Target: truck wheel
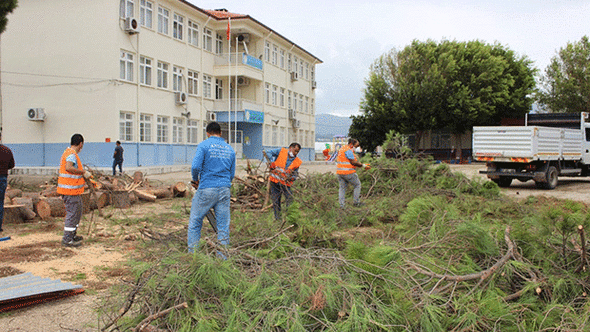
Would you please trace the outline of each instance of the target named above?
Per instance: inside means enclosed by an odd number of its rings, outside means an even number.
[[[546,176],[547,181],[545,184],[545,188],[548,189],[554,189],[557,187],[558,181],[558,172],[555,166],[550,166],[547,171]]]
[[[494,181],[500,187],[509,187],[512,181],[512,178],[508,177],[499,177],[499,179],[495,179],[491,180]]]

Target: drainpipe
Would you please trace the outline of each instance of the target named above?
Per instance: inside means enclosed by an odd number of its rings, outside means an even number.
[[[262,58],[263,63],[263,77],[262,92],[263,98],[262,96],[263,113],[266,114],[266,110],[265,93],[266,75],[266,71],[264,68],[266,67],[264,64],[265,59],[264,52]],[[269,31],[269,34],[264,38],[264,42],[263,49],[264,50],[266,46],[266,42],[269,37],[273,34],[273,31]],[[263,124],[263,131],[265,130],[264,128],[265,126],[263,122]],[[262,143],[262,148],[264,145],[264,143]],[[270,143],[269,146],[273,146]],[[263,137],[264,139],[264,135],[263,133]],[[270,53],[270,48],[269,51]]]
[[[139,95],[140,93],[140,49],[140,33],[137,33],[137,66],[136,71],[137,75],[136,90],[136,112],[137,116],[136,121],[137,127],[136,125],[137,130],[136,137],[136,161],[137,167],[141,166],[140,163],[140,140],[139,133],[140,109],[139,105],[140,99]]]
[[[206,113],[204,105],[204,97],[202,91],[202,87],[201,90],[201,117],[202,121],[200,122],[204,123],[206,118]],[[201,54],[200,59],[200,71],[202,76],[201,77],[201,85],[199,86],[202,86],[202,79],[204,74],[203,69],[203,52],[204,44],[202,40],[201,41],[203,44],[201,48],[200,49]],[[207,25],[210,21],[211,20],[211,16],[209,16],[203,27],[203,28],[207,27]],[[201,130],[198,131],[201,132]]]

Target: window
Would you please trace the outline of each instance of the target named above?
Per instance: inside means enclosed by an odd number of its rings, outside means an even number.
[[[309,63],[305,62],[305,72],[304,70],[305,79],[308,80],[309,78]]]
[[[208,51],[211,52],[212,52],[212,30],[205,28],[203,30],[203,48]]]
[[[272,87],[272,95],[271,93],[272,99],[272,103],[273,105],[277,105],[278,101],[277,100],[278,86],[274,85]]]
[[[188,70],[188,82],[187,93],[191,95],[197,95],[198,93],[198,72]]]
[[[272,126],[272,145],[274,146],[278,146],[278,133],[277,135],[278,127],[276,126]]]
[[[279,143],[280,145],[284,145],[286,144],[285,139],[285,127],[281,127],[280,130],[280,139]]]
[[[269,62],[270,60],[270,43],[267,41],[265,41],[264,53],[264,57],[265,61]]]
[[[174,38],[179,40],[183,40],[184,21],[184,17],[174,13],[173,28],[173,36]]]
[[[169,64],[158,61],[157,76],[157,86],[161,88],[166,89],[168,88],[168,78]]]
[[[270,136],[271,129],[269,128],[272,126],[268,125],[265,125],[265,136],[264,140],[265,144],[269,146],[271,145]]]
[[[288,54],[287,67],[287,71],[290,72],[291,72],[291,66],[292,68],[291,62],[292,64],[291,59],[291,54]]]
[[[314,114],[314,100],[312,97],[311,102],[310,113],[313,114]]]
[[[431,135],[431,148],[438,149],[447,149],[451,147],[450,140],[451,142],[451,135],[447,133],[440,133],[432,132]]]
[[[134,17],[134,0],[122,0],[120,3],[120,17],[124,18],[129,17]]]
[[[272,64],[274,65],[278,65],[278,46],[273,44],[272,53]]]
[[[314,65],[311,65],[311,80],[315,80],[315,76]]]
[[[140,56],[140,83],[143,84],[147,85],[151,85],[152,67],[152,60],[143,56]]]
[[[162,143],[167,143],[168,141],[168,117],[161,116],[157,116],[157,142]]]
[[[205,121],[203,121],[203,126],[202,130],[203,138],[202,140],[204,141],[208,139],[206,131],[206,128],[208,123]]]
[[[189,120],[191,119],[187,120],[187,143],[198,143],[198,121],[196,120]]]
[[[133,113],[120,112],[120,128],[119,139],[122,141],[132,141],[133,137]]]
[[[140,142],[151,142],[152,140],[152,116],[150,115],[144,114],[140,114],[140,121],[139,126],[140,134],[139,138]]]
[[[173,118],[172,131],[172,143],[183,143],[183,127],[184,122],[182,118]]]
[[[309,132],[307,129],[305,132],[305,142],[304,146],[307,146],[305,147],[309,146]]]
[[[304,109],[305,113],[309,113],[309,97],[305,97],[305,105]]]
[[[304,70],[303,66],[304,68],[303,60],[300,60],[299,73],[299,78],[302,79],[303,77],[303,68]]]
[[[221,55],[223,52],[223,36],[220,34],[216,34],[216,54]]]
[[[212,95],[211,89],[212,91],[212,80],[211,76],[205,75],[203,75],[203,97],[206,98],[211,98],[211,93]]]
[[[281,69],[284,69],[285,67],[285,50],[281,49],[280,48],[279,65]]]
[[[152,25],[153,13],[153,6],[152,2],[145,0],[141,0],[140,5],[140,23],[141,25],[151,29],[153,24]]]
[[[285,107],[285,88],[280,88],[279,107]]]
[[[290,91],[288,91],[288,104],[287,102],[288,109],[292,109],[292,101],[291,96],[292,92]]]
[[[297,93],[293,93],[293,110],[296,111],[297,111],[297,98],[298,94]]]
[[[198,47],[199,43],[198,44],[199,38],[199,25],[193,21],[189,20],[188,23],[188,43],[191,45]]]
[[[133,54],[130,53],[125,51],[121,51],[120,54],[120,79],[128,81],[133,81],[133,69],[134,65]]]
[[[172,86],[173,91],[182,91],[182,83],[183,69],[179,67],[173,65],[173,69]]]
[[[215,90],[216,94],[215,99],[219,100],[223,99],[223,81],[219,79],[216,79],[216,85]]]
[[[293,67],[292,71],[294,72],[298,72],[298,59],[295,55],[293,58]]]
[[[169,16],[169,12],[166,8],[159,7],[158,10],[158,32],[168,35]]]
[[[265,101],[266,103],[270,103],[270,85],[271,84],[267,83],[265,85]]]
[[[303,95],[300,94],[299,97],[299,103],[298,108],[299,106],[299,112],[304,112],[303,105],[304,107],[303,100]]]

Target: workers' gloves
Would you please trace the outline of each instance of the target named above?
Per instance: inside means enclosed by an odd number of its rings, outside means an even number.
[[[271,162],[270,167],[271,171],[272,170],[276,168],[276,166],[275,162]]]
[[[370,164],[362,164],[362,167],[366,170],[372,169],[371,168]]]
[[[87,179],[91,178],[92,177],[92,173],[88,172],[90,171],[85,171],[83,175],[84,178]]]

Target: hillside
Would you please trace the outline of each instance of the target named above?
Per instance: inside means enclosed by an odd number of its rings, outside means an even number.
[[[348,135],[348,130],[353,120],[349,117],[337,116],[329,114],[316,114],[316,140],[320,141],[323,140],[331,140],[334,135]]]

